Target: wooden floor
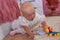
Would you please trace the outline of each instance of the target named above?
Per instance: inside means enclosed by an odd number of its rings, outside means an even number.
[[[16,34],[15,36],[11,36],[9,35],[5,38],[2,40],[33,40],[35,39],[30,39],[28,35],[27,34],[21,35],[23,34]]]

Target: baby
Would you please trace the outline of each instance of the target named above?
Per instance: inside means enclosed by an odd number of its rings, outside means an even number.
[[[21,6],[21,13],[22,11],[21,16],[18,16],[20,17],[12,22],[12,27],[13,31],[10,32],[10,36],[11,34],[12,36],[16,34],[17,33],[25,34],[26,32],[31,38],[35,38],[34,37],[33,29],[34,27],[40,25],[38,26],[42,25],[43,28],[47,26],[46,22],[44,20],[45,16],[43,15],[39,15],[36,11],[35,13],[34,6],[31,4],[33,3],[28,2],[24,2]]]

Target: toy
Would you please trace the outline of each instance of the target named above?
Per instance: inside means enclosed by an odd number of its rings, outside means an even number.
[[[52,34],[49,34],[50,37],[52,37]]]
[[[60,36],[60,32],[59,33],[58,31],[57,36]]]
[[[45,27],[44,30],[46,33],[49,33],[48,27]]]
[[[44,34],[46,33],[42,30],[38,30],[40,31],[35,32],[40,35],[40,34]]]
[[[60,36],[60,32],[52,32],[47,34],[51,37],[52,36],[57,36],[55,37]]]
[[[48,27],[50,33],[51,31],[52,33],[53,29],[52,27]]]
[[[60,32],[57,33],[60,34]]]
[[[49,33],[53,31],[52,27],[45,27],[44,30],[46,33]]]

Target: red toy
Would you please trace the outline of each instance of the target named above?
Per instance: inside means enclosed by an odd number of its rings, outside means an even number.
[[[53,30],[53,28],[52,27],[48,27],[49,32],[52,32]]]
[[[44,30],[46,33],[49,33],[53,31],[52,27],[48,26],[50,27],[45,27]]]

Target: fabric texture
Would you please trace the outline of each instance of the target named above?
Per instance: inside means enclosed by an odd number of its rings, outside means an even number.
[[[11,21],[18,18],[20,15],[20,11],[18,5],[18,1],[16,0],[0,0],[0,23],[5,23],[3,22]]]

